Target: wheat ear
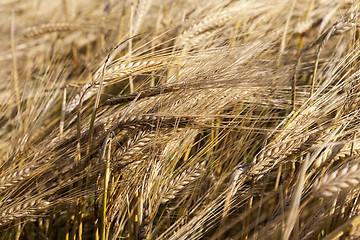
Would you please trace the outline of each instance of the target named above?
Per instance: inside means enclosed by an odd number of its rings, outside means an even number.
[[[313,28],[321,23],[322,19],[321,18],[316,20],[312,19],[311,19],[297,23],[297,25],[295,27],[294,32],[299,34],[303,34],[310,30],[312,28]]]
[[[119,64],[121,65],[112,66],[105,70],[104,77],[103,85],[106,86],[112,83],[116,79],[120,79],[130,75],[153,71],[165,66],[168,61],[163,59],[156,60],[152,59],[150,60],[146,60],[127,63]],[[86,101],[96,93],[98,88],[100,85],[100,80],[101,72],[97,72],[94,76],[94,80],[90,83],[84,85],[80,91],[67,105],[65,109],[66,115],[72,111],[77,107],[82,97],[82,101]]]
[[[212,14],[207,16],[200,22],[194,25],[187,30],[183,32],[180,36],[178,41],[181,45],[185,45],[189,42],[196,36],[204,32],[209,29],[211,29],[228,21],[232,18],[233,18],[235,13],[236,13],[236,8],[232,8],[230,7],[218,12],[216,12]]]
[[[205,162],[201,162],[203,163],[198,163],[192,167],[189,168],[184,171],[178,176],[170,181],[161,199],[161,203],[165,203],[175,198],[177,194],[189,184],[201,176],[201,175],[205,170]]]
[[[0,217],[0,226],[7,224],[16,220],[17,219],[24,217],[28,217],[30,216],[37,211],[41,210],[50,205],[50,202],[46,201],[42,199],[35,199],[27,201],[26,201],[4,209],[3,208]]]
[[[57,32],[68,32],[76,30],[80,28],[80,26],[69,23],[47,23],[49,24],[44,24],[40,26],[36,27],[32,27],[24,30],[24,34],[28,37],[35,37],[41,35]]]
[[[31,167],[26,167],[19,169],[17,169],[9,173],[4,174],[0,179],[0,193],[5,190],[19,182],[25,179],[31,175],[31,173],[35,167],[33,166]]]
[[[157,134],[154,132],[140,131],[140,133],[138,133],[136,137],[132,137],[128,140],[127,144],[123,149],[119,149],[115,156],[116,156],[116,163],[113,164],[115,165],[126,166],[131,169],[134,168],[142,162],[146,156],[147,156],[145,151],[151,146],[151,141],[153,141]]]
[[[337,170],[329,174],[326,174],[321,180],[314,183],[313,190],[315,196],[324,197],[330,197],[334,196],[338,194],[343,190],[348,189],[357,185],[360,183],[360,169],[358,164],[354,164],[351,166],[347,166],[340,170]]]

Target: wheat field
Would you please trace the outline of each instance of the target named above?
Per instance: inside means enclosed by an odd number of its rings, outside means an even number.
[[[119,239],[245,239],[360,239],[360,231],[360,64],[359,1],[337,0],[22,0],[0,0],[0,71],[2,78],[0,82],[0,239],[70,239],[112,240]]]

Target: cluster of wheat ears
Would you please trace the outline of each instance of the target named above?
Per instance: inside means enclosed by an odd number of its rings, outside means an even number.
[[[335,0],[125,0],[1,0],[0,5],[0,140],[0,239],[262,239],[358,239],[360,235],[360,102],[360,58],[359,1]]]

